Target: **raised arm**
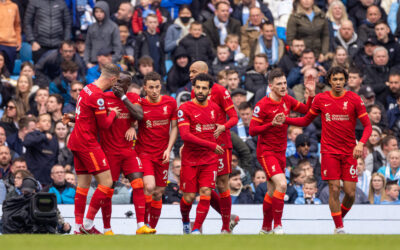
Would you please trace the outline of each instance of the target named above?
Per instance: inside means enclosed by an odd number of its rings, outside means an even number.
[[[119,86],[114,86],[112,89],[113,92],[116,97],[121,99],[129,111],[130,115],[136,120],[141,121],[143,118],[143,110],[140,104],[132,103],[129,99],[125,94],[123,89]]]

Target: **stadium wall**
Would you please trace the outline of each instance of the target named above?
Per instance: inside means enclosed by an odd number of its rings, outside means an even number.
[[[347,232],[353,234],[400,234],[400,205],[355,205],[346,217],[344,223]],[[283,225],[286,234],[332,234],[334,227],[333,223],[331,219],[329,207],[326,205],[285,205],[283,216]],[[258,234],[262,223],[262,205],[234,205],[231,212],[240,216],[240,222],[233,232],[236,234]],[[133,205],[114,205],[112,213],[112,223],[113,231],[118,234],[134,234],[136,229],[136,224]],[[181,213],[180,215],[179,205],[163,205],[161,217],[157,227],[158,234],[182,234]],[[208,234],[216,234],[220,233],[221,223],[220,215],[211,208],[203,227],[203,233]],[[59,205],[59,209],[67,222],[74,226],[74,205]],[[102,228],[101,214],[99,211],[95,224],[98,229]],[[196,207],[194,204],[190,216],[193,222],[195,215]],[[132,218],[127,218],[125,213],[132,210],[133,214]]]

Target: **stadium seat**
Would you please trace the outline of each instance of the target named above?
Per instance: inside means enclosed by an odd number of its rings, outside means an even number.
[[[20,57],[21,63],[27,61],[32,61],[32,52],[31,45],[29,43],[23,42],[21,46],[20,52]],[[15,70],[15,67],[14,68]]]
[[[173,61],[171,60],[166,60],[165,62],[166,72],[168,73],[170,69],[171,69],[173,65]]]
[[[13,76],[14,75],[19,75],[20,73],[21,66],[22,62],[21,59],[16,59],[14,62]]]

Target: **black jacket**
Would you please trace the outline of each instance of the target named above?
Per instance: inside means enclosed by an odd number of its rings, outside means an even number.
[[[260,7],[259,7],[261,11],[264,15],[270,22],[274,23],[274,19],[272,14],[270,10],[266,4],[262,3],[262,1],[259,1]],[[238,20],[241,24],[241,25],[245,25],[245,23],[242,23],[242,18],[244,5],[242,4],[238,4],[240,5],[237,5],[232,14],[232,17]]]
[[[243,187],[240,193],[234,202],[231,203],[233,204],[253,204],[254,202],[254,200],[252,194],[251,188],[248,186],[244,186],[246,187]]]
[[[203,35],[199,38],[195,38],[190,34],[189,34],[183,38],[179,43],[179,47],[182,46],[191,57],[191,61],[193,62],[198,61],[203,61],[207,63],[210,66],[214,57],[214,53],[212,49],[212,45],[210,39]]]
[[[29,171],[33,174],[36,179],[43,185],[47,185],[51,183],[50,172],[52,167],[57,163],[58,151],[59,151],[58,142],[54,135],[51,140],[47,140],[46,134],[37,130],[29,133],[25,136],[23,144],[26,148],[25,158],[28,166]]]
[[[365,69],[364,76],[364,82],[363,80],[364,85],[368,85],[371,86],[376,95],[376,99],[382,103],[384,103],[386,98],[385,92],[388,87],[386,84],[387,79],[388,80],[390,69],[388,66],[379,66],[374,64],[369,66],[368,65]]]
[[[54,48],[59,46],[63,40],[70,40],[71,36],[71,17],[64,0],[31,0],[26,10],[24,20],[26,40],[31,43],[34,41],[38,42],[41,46]]]
[[[300,58],[296,55],[294,54],[290,51],[289,51],[283,55],[279,62],[277,66],[283,70],[286,76],[288,76],[290,71],[292,68],[297,66]]]
[[[365,22],[367,10],[368,7],[363,6],[361,2],[359,1],[357,1],[357,3],[353,8],[349,9],[348,14],[349,17],[352,22],[353,22],[354,26],[354,30],[357,30],[358,26],[359,27]],[[378,5],[377,7],[379,8],[382,16],[381,15],[381,20],[387,20],[387,16],[385,11]]]
[[[163,202],[168,204],[172,204],[174,202],[180,202],[182,198],[183,194],[179,192],[180,189],[178,184],[177,183],[169,182],[165,190],[165,192],[163,196]]]
[[[150,51],[149,44],[149,37],[152,35],[146,31],[143,32],[143,33],[137,36],[136,41],[134,55],[135,53],[134,59],[135,57],[137,64],[139,60],[139,59],[144,56],[151,56],[152,53],[158,53],[160,57],[160,59],[158,63],[154,62],[154,70],[158,72],[161,76],[165,75],[165,55],[163,51],[162,47],[160,43],[161,39],[159,39],[157,44],[158,50],[159,51],[153,52],[155,51]],[[161,35],[159,35],[160,37],[161,38]]]
[[[258,204],[262,204],[265,196],[267,192],[267,183],[265,182],[263,183],[261,183],[257,186],[256,191],[254,197],[254,203]],[[284,203],[289,204],[294,204],[294,202],[298,196],[297,192],[291,185],[287,185],[287,190],[284,199]]]
[[[17,154],[22,155],[23,153],[23,144],[22,140],[18,137],[18,132],[15,133],[10,135],[9,135],[6,140],[9,148],[17,153]]]
[[[245,89],[255,94],[257,91],[259,89],[267,85],[268,83],[266,75],[262,75],[262,74],[257,72],[254,70],[249,70],[251,71],[247,71],[245,75]]]
[[[190,56],[182,46],[178,46],[175,50],[173,55],[174,59],[174,63],[172,67],[168,73],[167,82],[167,90],[171,93],[176,93],[177,89],[182,87],[186,85],[186,83],[190,81],[189,74],[190,60]],[[177,59],[181,57],[188,57],[189,61],[185,68],[180,67],[177,63]]]
[[[394,36],[390,33],[389,34],[389,39],[387,43],[384,43],[380,41],[378,41],[378,45],[380,45],[386,48],[389,54],[389,60],[388,65],[391,67],[400,64],[400,46],[398,42],[396,41]]]
[[[203,24],[203,30],[206,35],[211,41],[213,49],[216,50],[218,45],[220,45],[220,42],[219,31],[215,25],[212,17],[204,23]],[[235,34],[239,36],[240,38],[240,31],[241,25],[239,21],[231,17],[228,19],[227,32],[229,34]]]
[[[353,58],[353,62],[352,62],[356,67],[360,69],[365,73],[365,68],[368,66],[373,64],[373,60],[372,56],[367,56],[369,55],[365,54],[364,48],[360,48]]]

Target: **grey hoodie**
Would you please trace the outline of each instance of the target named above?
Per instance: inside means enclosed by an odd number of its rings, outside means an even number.
[[[98,22],[94,23],[89,27],[87,35],[85,44],[86,46],[84,55],[84,59],[86,63],[97,63],[97,52],[102,48],[107,47],[112,49],[113,53],[112,58],[114,63],[118,62],[121,57],[122,45],[120,40],[119,29],[115,23],[111,21],[110,16],[109,7],[107,3],[108,2],[100,1],[95,4],[93,11],[93,15],[96,8],[98,8],[104,11],[105,15],[104,21],[100,23]]]

